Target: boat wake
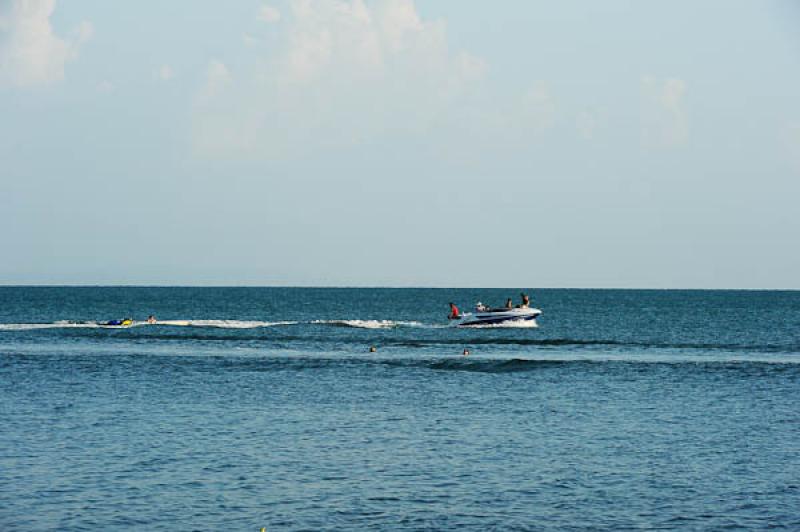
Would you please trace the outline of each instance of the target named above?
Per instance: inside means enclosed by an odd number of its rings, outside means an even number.
[[[356,319],[354,320],[314,320],[309,323],[316,325],[326,325],[340,327],[344,327],[368,329],[391,329],[403,327],[421,327],[430,328],[435,326],[431,325],[427,325],[420,322],[412,321],[376,320],[362,320]]]
[[[663,350],[697,352],[750,352],[784,354],[800,354],[800,343],[793,341],[766,343],[708,342],[687,342],[663,340],[633,340],[609,337],[555,337],[537,334],[512,334],[512,329],[536,329],[536,321],[512,321],[494,324],[482,324],[453,328],[445,324],[403,320],[335,319],[302,321],[278,320],[187,319],[183,320],[165,320],[152,324],[145,321],[137,321],[124,325],[110,325],[102,321],[57,321],[46,323],[0,323],[0,333],[11,334],[15,331],[46,334],[48,330],[65,330],[64,334],[86,334],[103,337],[103,330],[133,329],[129,337],[145,337],[150,339],[251,341],[255,338],[278,342],[309,341],[323,344],[360,345],[366,341],[364,334],[381,332],[380,345],[392,348],[432,348],[452,346],[479,346],[554,349],[577,349],[595,351],[618,351],[633,350],[642,351]],[[494,334],[480,329],[508,329],[508,334]],[[432,334],[445,329],[451,330],[452,334]],[[259,333],[271,328],[278,329],[275,333]],[[331,329],[339,329],[344,334],[332,334]],[[353,330],[348,335],[345,330]]]
[[[127,325],[111,325],[101,321],[68,321],[64,320],[48,323],[0,323],[0,331],[23,331],[47,329],[126,329],[145,326],[195,327],[210,328],[241,329],[249,329],[299,324],[295,321],[277,321],[273,322],[267,321],[225,320],[165,320],[152,324],[145,321],[135,321]]]
[[[99,328],[102,326],[96,322],[79,322],[57,321],[59,322],[45,323],[6,323],[0,324],[0,331],[20,331],[46,329],[65,328]],[[110,328],[124,328],[121,326],[107,326]]]
[[[213,328],[222,329],[253,329],[304,324],[363,329],[390,329],[411,327],[424,328],[442,328],[444,325],[426,324],[415,321],[346,319],[330,320],[315,320],[303,322],[287,320],[275,321],[212,319],[197,319],[195,320],[160,320],[153,324],[143,321],[134,321],[127,325],[111,325],[101,321],[70,321],[64,320],[47,323],[0,323],[0,331],[25,331],[45,329],[79,329],[83,328],[92,329],[126,329],[145,326]]]
[[[200,327],[219,328],[232,329],[250,329],[289,325],[295,325],[300,322],[294,321],[259,321],[237,320],[166,320],[160,321],[153,325],[169,326]]]

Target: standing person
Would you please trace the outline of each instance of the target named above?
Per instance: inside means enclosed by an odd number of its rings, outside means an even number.
[[[447,319],[459,319],[461,316],[460,312],[456,305],[451,302],[449,303],[451,312]]]
[[[521,297],[522,301],[520,308],[529,308],[530,304],[530,300],[528,295],[524,293],[521,293]]]
[[[505,308],[508,309],[512,309],[513,307],[513,302],[511,298],[508,298],[505,304]]]

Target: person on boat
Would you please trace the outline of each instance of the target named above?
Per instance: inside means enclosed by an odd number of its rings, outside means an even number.
[[[489,310],[489,308],[481,302],[478,302],[475,308],[477,312],[485,312]]]
[[[153,325],[151,324],[156,324],[156,320],[157,321],[154,315],[149,315],[147,319],[147,323]]]
[[[457,319],[461,318],[461,315],[459,310],[455,304],[451,302],[449,303],[450,307],[450,314],[447,319]]]
[[[512,309],[513,307],[513,302],[511,298],[508,298],[505,304],[505,309]]]
[[[522,302],[519,306],[519,308],[529,308],[530,304],[530,299],[528,295],[524,293],[521,293],[521,298]]]

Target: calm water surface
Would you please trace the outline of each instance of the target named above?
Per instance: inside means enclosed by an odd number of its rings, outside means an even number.
[[[171,288],[0,288],[0,527],[4,530],[195,530],[446,529],[658,529],[697,530],[800,528],[800,292],[532,290],[533,304],[545,311],[538,328],[447,329],[447,302],[467,307],[478,301],[498,305],[520,290]],[[99,327],[96,322],[128,316],[141,320],[154,313],[162,323],[121,328]]]

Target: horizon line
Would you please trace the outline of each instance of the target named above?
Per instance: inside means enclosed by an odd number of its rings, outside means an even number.
[[[8,284],[0,282],[0,288],[275,288],[298,289],[426,289],[442,290],[463,289],[475,290],[516,289],[541,290],[620,290],[643,291],[784,291],[800,291],[800,288],[746,288],[718,287],[714,288],[702,287],[591,287],[584,286],[534,287],[482,286],[442,286],[420,285],[270,285],[248,284],[93,284],[83,283],[61,284]]]

